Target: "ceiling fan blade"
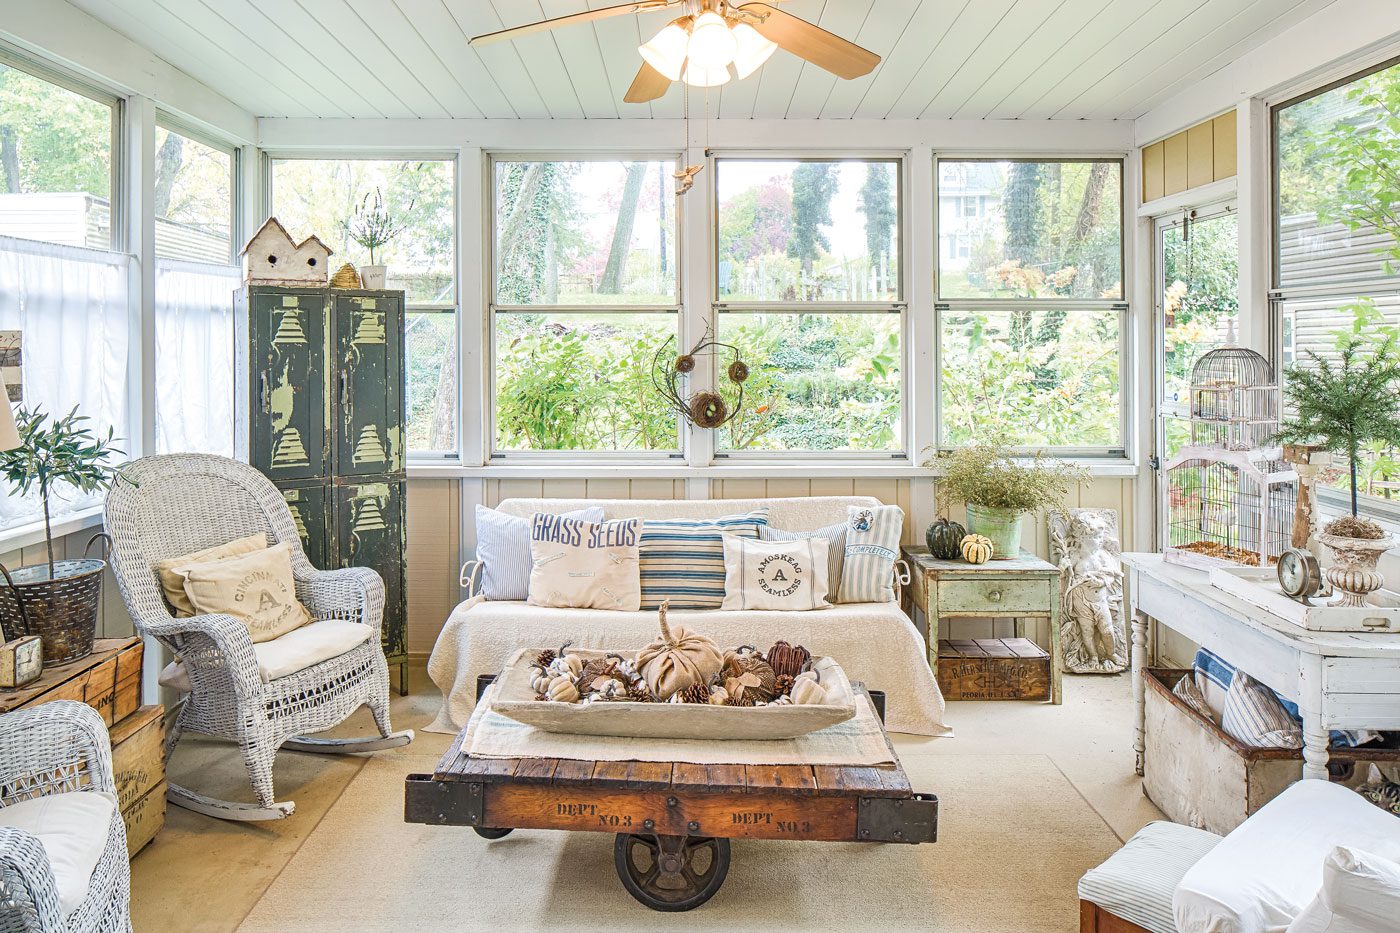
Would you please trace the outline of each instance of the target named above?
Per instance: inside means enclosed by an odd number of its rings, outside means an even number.
[[[844,79],[853,79],[870,73],[880,61],[880,56],[800,18],[784,12],[767,3],[746,3],[736,9],[754,15],[748,21],[761,35],[793,54]]]
[[[631,103],[645,103],[659,98],[665,94],[672,82],[648,63],[643,62],[633,82],[624,96],[624,102]]]
[[[474,36],[469,41],[469,45],[475,46],[508,39],[512,39],[568,25],[594,21],[629,14],[650,12],[665,9],[675,5],[683,0],[634,0],[631,2],[572,14]]]

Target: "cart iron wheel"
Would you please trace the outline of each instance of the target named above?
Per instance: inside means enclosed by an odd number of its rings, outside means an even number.
[[[495,828],[477,826],[473,828],[477,835],[485,839],[492,840],[503,838],[513,832],[513,828]]]
[[[729,839],[685,836],[617,834],[615,842],[615,866],[624,888],[639,902],[654,910],[668,912],[688,911],[705,903],[719,890],[725,879],[730,863]]]

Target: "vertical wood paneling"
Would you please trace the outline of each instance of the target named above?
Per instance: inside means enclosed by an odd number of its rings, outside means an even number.
[[[768,479],[766,487],[766,495],[771,498],[798,497],[811,496],[811,480],[801,479],[785,478],[783,479]]]
[[[407,630],[408,650],[413,653],[426,653],[430,651],[443,624],[456,602],[459,543],[459,483],[451,480],[413,480],[408,484],[407,503],[407,526],[409,530],[407,552],[408,623]]]
[[[1237,171],[1236,142],[1236,118],[1233,110],[1212,120],[1206,120],[1165,140],[1143,147],[1141,153],[1143,198],[1145,202],[1232,177]]]
[[[1237,175],[1237,131],[1236,112],[1232,110],[1213,119],[1213,154],[1214,180],[1220,180]]]
[[[1164,142],[1157,142],[1142,149],[1142,175],[1143,189],[1142,198],[1145,203],[1165,196],[1165,179]]]
[[[1190,128],[1187,132],[1187,185],[1192,188],[1207,184],[1215,180],[1213,161],[1214,157],[1213,126],[1212,121],[1207,121]]]
[[[1188,186],[1188,158],[1189,148],[1186,131],[1170,137],[1164,141],[1164,191],[1167,196],[1186,190]]]

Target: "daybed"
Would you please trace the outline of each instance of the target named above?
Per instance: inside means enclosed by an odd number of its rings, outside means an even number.
[[[931,735],[951,735],[943,721],[945,704],[928,665],[924,640],[896,602],[840,604],[817,611],[673,611],[669,616],[725,645],[754,644],[764,649],[780,638],[804,645],[814,653],[837,658],[849,676],[887,694],[886,725],[889,731]],[[514,601],[488,601],[476,596],[457,605],[440,634],[429,662],[428,672],[447,700],[429,731],[458,732],[476,704],[476,677],[498,672],[513,652],[527,646],[555,646],[570,640],[578,648],[640,649],[656,636],[656,613],[537,607]],[[511,515],[556,514],[592,506],[603,507],[605,518],[698,519],[731,515],[767,506],[769,526],[785,530],[812,530],[846,520],[849,505],[869,507],[881,504],[870,497],[812,497],[798,498],[703,500],[611,500],[507,499],[497,508]]]

